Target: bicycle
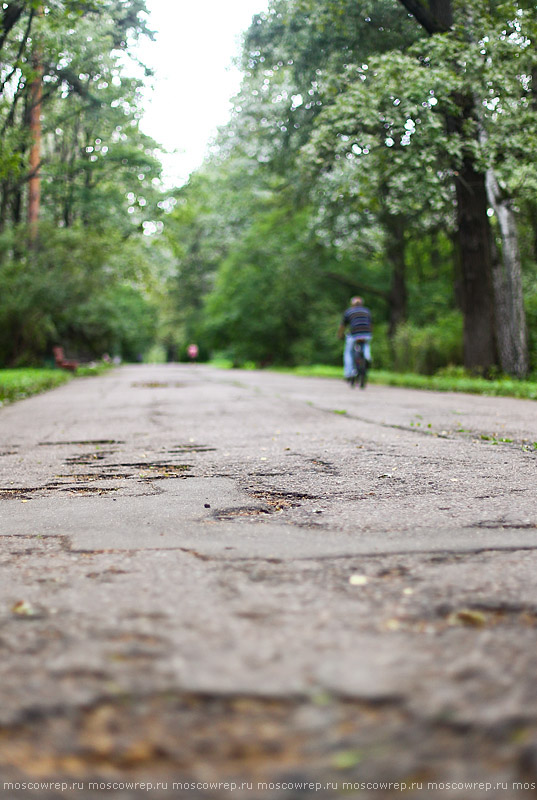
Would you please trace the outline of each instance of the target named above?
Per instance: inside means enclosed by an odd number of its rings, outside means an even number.
[[[354,342],[353,351],[353,355],[356,372],[349,380],[351,387],[354,388],[355,383],[359,383],[360,388],[365,389],[367,381],[368,364],[364,354],[364,346],[365,340],[358,339]]]

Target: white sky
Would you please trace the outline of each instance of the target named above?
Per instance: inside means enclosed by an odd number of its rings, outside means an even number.
[[[180,185],[186,181],[190,173],[202,163],[210,140],[217,127],[229,119],[231,97],[239,90],[241,75],[231,62],[240,52],[241,34],[246,31],[253,15],[267,10],[268,0],[147,0],[147,7],[150,13],[148,27],[156,32],[156,42],[143,42],[138,51],[142,61],[155,71],[152,90],[146,93],[145,105],[146,110],[141,126],[143,131],[175,154],[163,156],[165,183],[169,185]]]

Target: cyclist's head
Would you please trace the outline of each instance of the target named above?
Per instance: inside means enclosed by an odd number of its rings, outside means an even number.
[[[363,305],[363,300],[360,296],[355,296],[351,298],[351,306],[359,306]]]

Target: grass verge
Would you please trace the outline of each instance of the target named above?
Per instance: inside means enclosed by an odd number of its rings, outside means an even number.
[[[522,381],[507,377],[502,377],[491,380],[460,374],[443,374],[428,376],[409,373],[399,373],[377,370],[370,370],[369,377],[369,383],[425,390],[468,393],[492,396],[507,396],[533,400],[537,400],[537,381],[526,380]],[[287,368],[283,367],[270,367],[271,370],[295,375],[343,379],[342,367],[325,365],[312,365]],[[222,360],[212,362],[214,366],[228,368],[232,365]]]
[[[428,390],[451,392],[459,392],[492,396],[506,396],[533,400],[537,399],[537,381],[524,381],[506,377],[489,380],[482,378],[467,376],[454,376],[444,375],[426,376],[411,374],[402,374],[379,371],[372,371],[370,379],[372,383]]]
[[[21,368],[15,369],[0,369],[0,405],[22,399],[57,387],[71,380],[74,374],[57,369]],[[82,377],[100,374],[112,368],[109,364],[99,363],[94,365],[82,366],[77,369],[74,377]]]
[[[16,369],[0,369],[0,403],[12,402],[56,387],[70,380],[71,376],[67,373],[58,370],[30,368],[20,368]]]

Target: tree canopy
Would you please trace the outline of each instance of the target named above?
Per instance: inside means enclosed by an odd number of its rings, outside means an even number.
[[[130,76],[124,58],[139,37],[148,35],[144,0],[71,0],[44,3],[28,0],[2,4],[0,125],[3,145],[0,154],[0,278],[3,289],[0,305],[0,358],[7,364],[33,362],[49,354],[54,341],[88,358],[113,350],[133,359],[147,348],[155,334],[158,313],[147,288],[151,285],[149,248],[144,233],[155,230],[161,217],[160,164],[157,145],[139,130],[141,80]],[[39,177],[39,234],[36,246],[31,246],[28,219],[32,181]],[[38,101],[39,158],[32,163],[36,134],[30,117]],[[33,92],[36,80],[40,83],[39,100]]]

